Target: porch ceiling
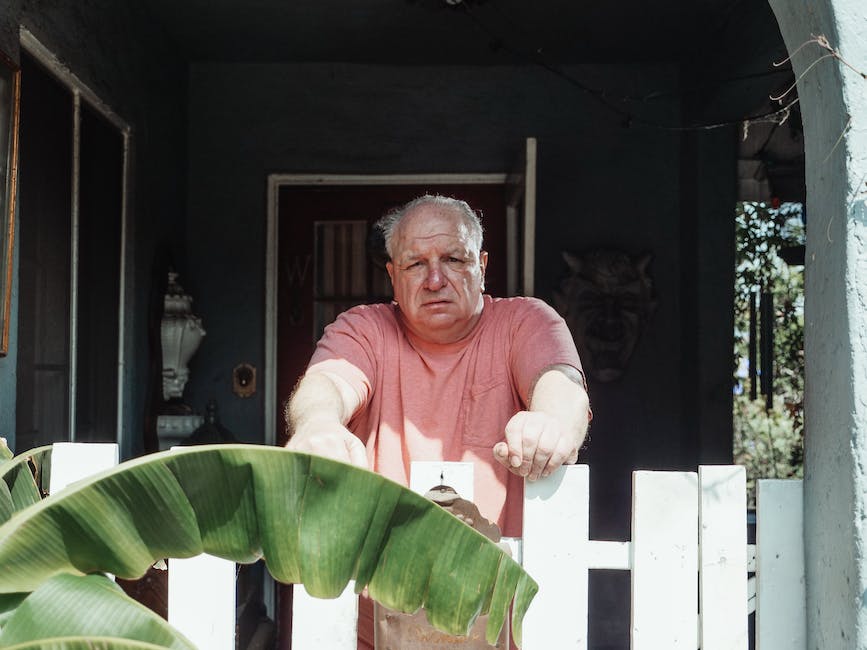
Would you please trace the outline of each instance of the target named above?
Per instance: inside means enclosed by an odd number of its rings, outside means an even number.
[[[252,62],[341,62],[433,65],[465,64],[482,65],[528,62],[536,55],[555,63],[650,61],[669,61],[683,58],[722,32],[742,4],[741,0],[621,0],[615,3],[583,2],[576,0],[245,0],[143,0],[189,61]]]

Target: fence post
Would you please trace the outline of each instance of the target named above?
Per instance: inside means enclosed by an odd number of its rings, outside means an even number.
[[[354,582],[350,582],[342,594],[336,599],[320,599],[309,595],[301,584],[293,585],[292,620],[292,648],[296,650],[355,650],[357,646],[358,597],[354,592]]]
[[[523,624],[523,648],[527,650],[570,649],[583,650],[587,648],[588,584],[587,550],[589,531],[589,468],[585,465],[563,466],[544,479],[525,482],[523,533],[523,567],[539,583],[539,591],[528,611]]]
[[[700,649],[705,650],[748,650],[747,545],[746,526],[746,475],[743,466],[700,466],[699,471],[700,494],[699,531],[700,566]]]
[[[470,501],[474,501],[474,467],[472,462],[432,461],[413,461],[411,465],[409,489],[423,496],[432,488],[441,485],[451,486],[461,498]]]
[[[206,554],[202,554],[190,559],[168,559],[168,622],[192,642],[198,648],[212,650],[235,650],[236,584],[236,566],[234,562]]]
[[[168,560],[167,593],[168,622],[194,644],[198,648],[212,650],[234,650],[236,643],[236,564],[229,560],[203,553],[190,558],[172,558]],[[171,451],[182,451],[185,447],[172,447]]]
[[[319,599],[309,595],[301,585],[293,586],[292,645],[298,650],[326,649],[331,650],[355,650],[357,641],[358,598],[354,592],[354,584],[350,583],[341,596],[332,600]],[[469,500],[473,500],[473,464],[453,462],[412,462],[409,488],[423,495],[431,488],[442,483],[452,486],[461,497]]]
[[[757,588],[756,631],[756,650],[805,650],[807,646],[806,633],[806,596],[803,521],[803,487],[802,480],[759,480],[757,486],[756,576]]]
[[[632,552],[632,650],[696,649],[698,638],[698,603],[697,584],[698,562],[698,493],[697,474],[693,472],[635,471],[633,475]]]
[[[59,442],[52,445],[50,478],[49,485],[49,494],[53,494],[73,483],[115,466],[118,464],[118,445],[114,443],[75,443]]]

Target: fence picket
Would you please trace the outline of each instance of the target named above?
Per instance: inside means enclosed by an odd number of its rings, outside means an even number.
[[[801,480],[760,480],[757,487],[756,574],[757,588],[756,631],[756,650],[806,650],[806,603],[803,531],[803,488]]]
[[[292,647],[301,650],[323,649],[334,650],[355,650],[357,646],[358,597],[354,591],[354,582],[351,582],[338,598],[331,600],[321,599],[310,596],[302,585],[293,585]]]
[[[113,467],[118,464],[118,445],[114,443],[53,443],[51,455],[52,455],[49,493],[53,494],[72,483]]]
[[[697,545],[698,495],[697,474],[692,472],[660,472],[638,471],[633,474],[632,575],[632,650],[686,649],[693,650],[697,644],[698,595],[697,590],[698,550]]]
[[[585,465],[563,466],[544,480],[525,482],[523,557],[523,566],[538,583],[540,590],[527,613],[523,626],[523,646],[524,650],[587,649],[588,583],[587,549],[589,536],[589,468]]]
[[[699,547],[700,551],[700,647],[704,650],[744,650],[748,648],[746,509],[746,477],[744,468],[735,466],[705,466],[698,468],[701,498],[700,505]]]
[[[746,545],[744,468],[733,466],[702,466],[698,472],[637,471],[633,473],[632,540],[623,542],[589,541],[589,468],[585,465],[563,467],[546,479],[525,484],[523,564],[541,588],[524,621],[524,649],[533,650],[553,648],[587,650],[588,570],[600,568],[632,570],[632,650],[684,649],[745,650],[748,646],[747,615],[756,608],[756,650],[806,650],[803,524],[803,485],[797,480],[759,480],[756,545]],[[172,560],[169,575],[169,621],[200,646],[213,649],[234,647],[235,564],[202,555],[190,560]],[[356,642],[357,600],[351,587],[334,602],[310,598],[301,587],[294,590],[293,647],[355,650]],[[117,464],[117,445],[92,443],[56,443],[52,457],[50,492]],[[423,493],[441,478],[472,499],[472,467],[459,463],[428,463],[413,468],[413,488]],[[220,602],[203,606],[205,596]],[[185,602],[197,605],[182,614]]]
[[[167,598],[168,622],[190,640],[198,648],[212,650],[235,650],[236,566],[234,562],[206,554],[202,554],[188,559],[169,559],[168,564],[168,591]]]
[[[451,486],[461,498],[470,501],[474,501],[474,467],[472,462],[433,461],[412,461],[410,475],[410,489],[423,496],[432,488],[441,485]]]

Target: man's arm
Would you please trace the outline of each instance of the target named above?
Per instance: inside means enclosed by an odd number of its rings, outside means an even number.
[[[589,423],[589,399],[579,372],[570,366],[558,365],[549,368],[540,376],[533,388],[530,398],[529,410],[516,413],[506,425],[505,440],[494,446],[494,455],[496,459],[514,473],[532,480],[548,475],[562,464],[576,462],[579,450],[585,438]]]
[[[320,370],[314,367],[308,370],[297,386],[286,408],[286,417],[290,438],[286,447],[291,450],[315,454],[368,468],[365,445],[345,427],[355,410],[362,404],[360,398],[347,381],[336,373]]]

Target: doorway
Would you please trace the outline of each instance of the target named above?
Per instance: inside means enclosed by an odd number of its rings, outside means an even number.
[[[388,211],[424,193],[454,196],[465,200],[481,214],[485,231],[484,246],[491,258],[486,277],[486,290],[494,295],[507,295],[509,270],[507,243],[507,195],[504,176],[493,175],[466,179],[446,178],[444,182],[425,182],[421,179],[407,178],[410,182],[398,183],[394,178],[368,184],[282,184],[276,189],[275,223],[276,250],[273,278],[276,286],[275,361],[275,395],[271,412],[273,427],[269,429],[274,443],[283,444],[286,439],[283,423],[283,406],[306,365],[325,326],[341,312],[353,305],[391,300],[391,289],[382,258],[370,248],[368,238],[372,224]]]

